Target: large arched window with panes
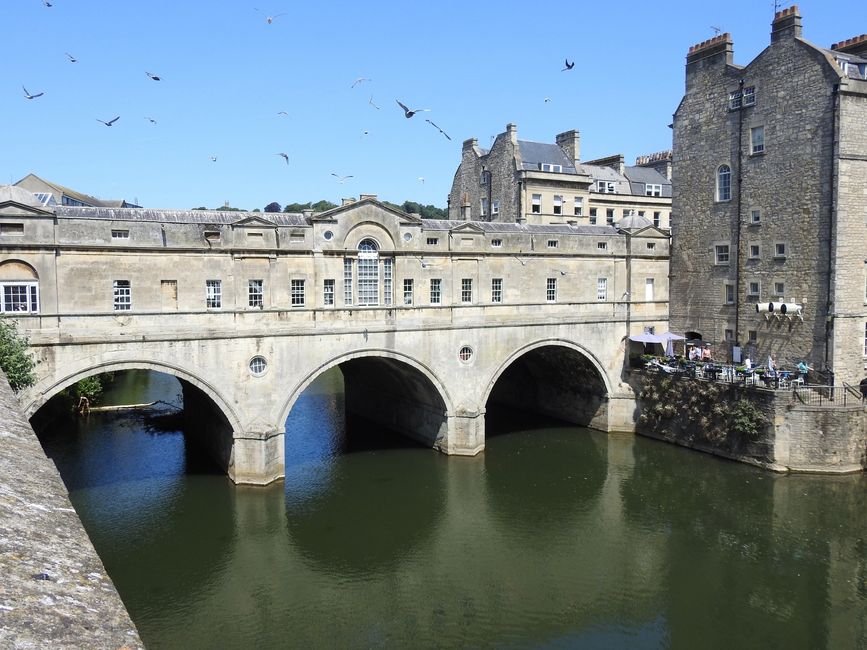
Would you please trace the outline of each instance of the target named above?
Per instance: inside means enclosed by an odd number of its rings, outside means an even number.
[[[358,244],[357,251],[355,293],[357,306],[368,306],[391,305],[393,293],[393,258],[381,256],[379,246],[376,241],[371,238],[365,238]],[[344,283],[345,289],[345,304],[352,304],[352,293],[351,289],[352,277],[352,262],[348,258],[345,263]]]
[[[39,286],[38,277],[34,269],[29,265],[23,262],[12,260],[0,263],[0,312],[22,314],[39,312]]]
[[[716,188],[717,201],[731,201],[731,169],[729,165],[724,164],[717,167]]]

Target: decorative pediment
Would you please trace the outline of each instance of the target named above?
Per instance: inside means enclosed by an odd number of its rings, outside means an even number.
[[[315,215],[310,219],[314,222],[334,222],[352,219],[356,214],[359,219],[367,221],[377,221],[383,223],[392,223],[396,220],[401,225],[421,225],[422,221],[418,216],[411,215],[387,205],[374,198],[365,198],[358,201],[352,202]]]
[[[234,222],[230,225],[234,228],[236,227],[243,228],[247,227],[258,228],[264,227],[271,228],[277,227],[274,222],[259,216],[249,216]]]
[[[53,217],[54,213],[41,205],[33,194],[21,188],[9,185],[0,186],[0,216],[21,217]]]
[[[451,229],[450,232],[454,234],[460,234],[483,235],[485,231],[478,225],[472,222],[465,222]]]

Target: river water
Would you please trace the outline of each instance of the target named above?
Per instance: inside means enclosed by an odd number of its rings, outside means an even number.
[[[181,431],[144,422],[140,414],[93,414],[86,420],[56,425],[39,436],[66,481],[72,501],[148,648],[258,648],[317,647],[362,648],[867,648],[867,479],[863,474],[844,477],[781,476],[643,438],[607,434],[489,409],[487,450],[476,458],[450,458],[343,418],[342,376],[336,369],[313,383],[295,405],[286,426],[286,479],[265,488],[236,487],[189,448]],[[178,381],[157,373],[133,372],[121,374],[104,397],[107,404],[179,399]]]

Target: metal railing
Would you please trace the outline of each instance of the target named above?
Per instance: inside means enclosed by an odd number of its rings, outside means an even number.
[[[835,406],[839,407],[865,405],[865,400],[861,391],[846,383],[841,386],[811,385],[799,385],[793,386],[792,395],[792,402],[798,404],[809,406]]]

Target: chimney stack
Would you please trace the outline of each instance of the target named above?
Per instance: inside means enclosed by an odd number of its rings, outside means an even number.
[[[576,167],[579,163],[580,155],[580,136],[578,131],[573,129],[569,131],[561,133],[556,136],[556,143],[567,155]]]
[[[506,126],[506,131],[508,135],[509,140],[513,145],[517,145],[517,126],[513,123],[508,123]]]
[[[784,39],[791,38],[802,38],[802,22],[800,13],[797,4],[776,13],[772,24],[771,43]]]
[[[867,56],[867,34],[861,34],[861,35],[853,37],[837,43],[834,43],[831,47],[832,50],[863,57]]]

